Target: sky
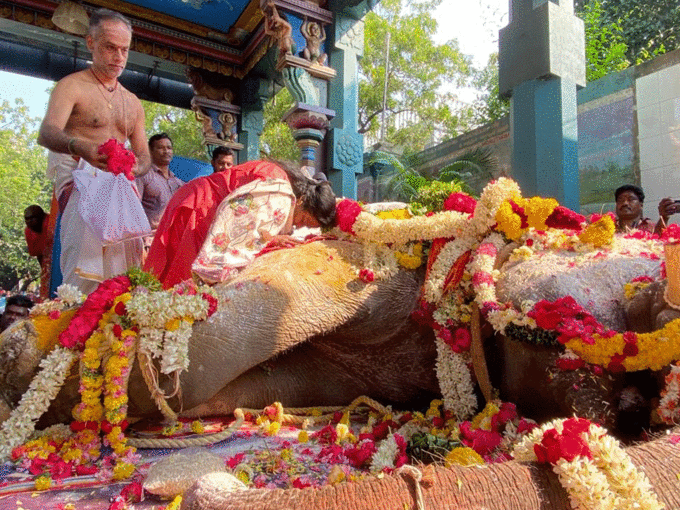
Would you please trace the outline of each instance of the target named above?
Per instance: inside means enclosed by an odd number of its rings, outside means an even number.
[[[464,54],[471,55],[476,67],[485,67],[490,54],[498,51],[498,30],[508,24],[509,0],[444,0],[433,15],[439,22],[439,29],[434,42],[440,44],[451,39],[457,39],[460,49]],[[0,71],[0,102],[7,100],[13,106],[16,98],[21,98],[29,108],[31,116],[42,118],[45,112],[49,95],[47,91],[54,84],[49,81]],[[470,90],[461,90],[460,99],[466,101],[474,98],[474,92]]]

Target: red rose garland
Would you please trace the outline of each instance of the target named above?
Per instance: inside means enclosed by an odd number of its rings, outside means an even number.
[[[607,338],[613,336],[617,333],[608,329],[600,323],[590,314],[586,311],[569,295],[551,302],[546,300],[539,301],[527,315],[536,321],[537,326],[543,329],[555,331],[561,334],[557,339],[562,345],[575,338],[581,338],[585,343],[594,344],[594,333]]]
[[[557,206],[546,220],[546,226],[552,228],[577,230],[581,228],[582,223],[586,221],[585,217],[563,206]]]
[[[336,215],[339,228],[345,232],[354,234],[353,225],[362,210],[361,206],[355,201],[348,199],[343,199],[336,205]]]
[[[473,214],[476,206],[477,202],[474,198],[464,193],[457,192],[451,194],[445,201],[442,208],[447,211],[452,211]]]
[[[590,421],[580,418],[571,418],[563,421],[563,430],[561,434],[554,428],[546,430],[540,443],[534,445],[534,452],[539,462],[555,465],[560,459],[564,459],[570,462],[580,456],[585,458],[592,459],[592,454],[584,435],[590,428]]]
[[[64,348],[83,350],[86,341],[97,327],[99,321],[105,312],[109,310],[113,305],[115,298],[128,290],[131,284],[130,279],[125,275],[121,275],[102,282],[88,297],[76,313],[66,329],[59,336],[59,342]]]

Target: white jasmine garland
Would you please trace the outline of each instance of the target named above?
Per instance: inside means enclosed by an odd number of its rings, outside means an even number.
[[[496,222],[495,218],[499,208],[504,201],[516,197],[521,197],[521,192],[517,183],[510,179],[503,177],[493,181],[485,187],[479,200],[476,205],[471,226],[476,237],[481,237],[487,234]]]
[[[189,365],[188,346],[192,331],[192,323],[185,320],[181,320],[177,329],[173,331],[166,331],[164,337],[161,367],[161,372],[165,374],[169,374],[177,370],[182,371],[187,369]]]
[[[680,420],[680,365],[677,363],[670,365],[670,372],[665,378],[666,386],[662,393],[658,409],[659,416],[665,423],[670,424],[678,423]]]
[[[621,447],[617,440],[607,434],[606,430],[592,422],[584,437],[593,458],[576,457],[572,462],[562,458],[552,467],[569,495],[572,508],[580,510],[622,509],[659,510],[664,508],[652,491],[651,485],[645,474],[636,468],[628,455]],[[524,462],[537,462],[533,446],[541,442],[546,431],[553,428],[562,434],[564,419],[559,419],[546,423],[527,434],[515,447],[512,454],[516,460]]]
[[[431,267],[428,277],[424,283],[424,297],[428,302],[437,303],[441,300],[443,293],[445,281],[450,269],[459,257],[472,248],[476,243],[474,239],[462,237],[448,242],[441,250]]]
[[[209,287],[200,287],[196,294],[181,294],[171,291],[160,291],[144,293],[135,293],[126,305],[128,317],[140,328],[139,335],[139,345],[140,351],[146,353],[152,357],[161,359],[161,372],[165,374],[186,370],[189,364],[188,351],[188,344],[192,331],[192,325],[195,320],[204,320],[207,316],[209,304],[201,295],[207,292],[214,296],[214,292]]]
[[[370,468],[371,472],[380,472],[386,468],[394,468],[394,462],[399,449],[395,439],[395,434],[391,434],[381,442],[373,456],[371,461]]]
[[[587,438],[589,446],[593,455],[593,460],[595,464],[605,475],[611,488],[621,499],[616,509],[633,509],[658,510],[664,508],[653,493],[651,485],[646,475],[635,467],[627,453],[621,447],[618,441],[607,434],[605,430],[596,425],[591,425]]]
[[[78,305],[84,302],[87,296],[81,292],[76,286],[69,284],[62,284],[57,287],[56,293],[56,297],[68,306]]]
[[[56,396],[63,384],[73,363],[77,358],[77,353],[58,345],[45,358],[41,360],[39,365],[41,369],[31,382],[28,389],[23,395],[18,405],[12,412],[10,416],[0,427],[0,459],[7,458],[15,447],[19,446],[25,442],[33,432],[37,421],[47,410],[51,402]]]
[[[353,230],[358,238],[362,240],[376,243],[404,245],[410,241],[432,240],[438,238],[459,237],[469,220],[469,214],[452,211],[444,211],[431,216],[417,216],[407,219],[382,219],[367,212],[361,212],[353,224]]]
[[[590,459],[579,457],[570,462],[561,458],[553,467],[553,471],[557,474],[560,482],[569,495],[571,505],[574,510],[620,510],[620,500],[611,490],[606,477]]]
[[[395,254],[394,247],[389,247],[381,243],[365,242],[362,246],[362,252],[363,258],[361,267],[357,268],[357,275],[362,268],[367,268],[373,271],[375,279],[386,279],[398,272],[399,266]]]
[[[475,395],[470,372],[465,358],[462,354],[456,353],[444,342],[436,337],[437,356],[436,371],[443,397],[444,408],[451,411],[459,421],[467,420],[473,414],[477,407],[477,400]]]
[[[52,312],[56,311],[60,312],[66,308],[66,305],[62,301],[58,300],[51,300],[36,304],[29,310],[29,317],[35,317],[43,315],[48,315]]]

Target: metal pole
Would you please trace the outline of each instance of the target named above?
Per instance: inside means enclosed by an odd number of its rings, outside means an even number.
[[[387,105],[388,78],[389,72],[389,65],[390,43],[390,34],[389,29],[386,34],[386,48],[385,63],[384,86],[383,102],[381,116],[380,141],[384,141],[385,135],[385,116]]]

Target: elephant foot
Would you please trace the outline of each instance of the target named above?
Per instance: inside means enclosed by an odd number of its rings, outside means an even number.
[[[619,394],[618,411],[617,413],[616,426],[620,436],[626,442],[639,439],[644,430],[650,429],[651,405],[649,400],[645,398],[639,388],[635,386],[626,386]]]
[[[586,369],[568,370],[562,370],[555,368],[550,370],[551,374],[549,385],[554,401],[562,403],[561,416],[568,416],[574,415],[591,420],[612,431],[616,429],[616,418],[617,414],[614,397],[616,385],[616,378],[606,373],[599,375],[593,373]]]

